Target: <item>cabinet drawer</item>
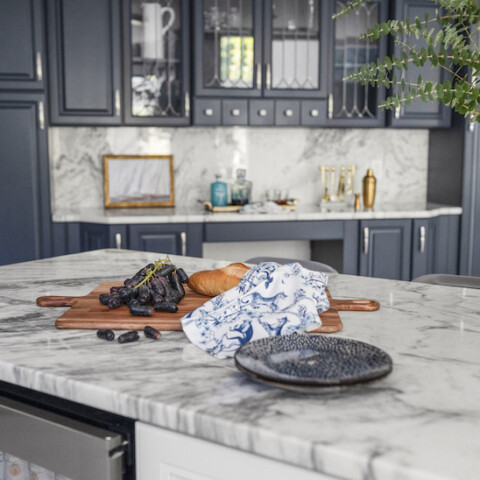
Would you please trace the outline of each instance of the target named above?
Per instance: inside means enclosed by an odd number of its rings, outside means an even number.
[[[274,125],[275,116],[274,118],[275,109],[274,100],[250,100],[249,119],[249,124],[255,126],[270,126]]]
[[[196,99],[194,103],[194,124],[199,125],[221,125],[221,100],[217,99]]]
[[[320,126],[325,125],[327,117],[327,100],[320,100],[316,101],[301,101],[301,124],[307,126]]]
[[[291,101],[282,100],[276,101],[275,108],[275,124],[281,126],[296,126],[300,124],[300,102],[296,101]]]
[[[223,100],[222,105],[222,125],[247,125],[248,121],[248,100]]]

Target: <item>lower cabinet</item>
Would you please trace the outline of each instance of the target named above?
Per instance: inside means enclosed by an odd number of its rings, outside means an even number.
[[[177,255],[202,257],[203,247],[203,224],[180,224],[172,223],[161,225],[156,224],[140,225],[130,225],[128,228],[128,249],[148,251]]]
[[[140,422],[136,422],[135,427],[136,457],[136,478],[143,480],[240,480],[251,479],[274,480],[333,480],[333,477],[294,466],[278,461],[269,459],[203,440],[170,431]]]
[[[80,233],[81,237],[81,250],[84,251],[94,250],[106,248],[128,248],[126,243],[127,239],[127,226],[123,225],[112,225],[92,224],[86,223],[81,225]]]
[[[458,253],[460,217],[455,215],[449,215],[423,219],[373,220],[360,222],[360,236],[359,275],[373,277],[402,280],[410,280],[426,274],[435,273],[458,274]]]
[[[118,248],[156,252],[164,254],[196,256],[201,258],[203,247],[203,224],[180,224],[176,223],[160,224],[109,225],[89,223],[81,223],[79,224],[65,224],[69,227],[61,229],[59,224],[55,227],[58,234],[54,242],[56,254],[74,253],[78,251],[85,251],[108,248]],[[79,245],[77,246],[71,237],[76,230],[79,237]]]
[[[363,276],[376,277],[391,279],[410,280],[410,257],[412,220],[370,220],[368,221],[361,221],[360,226],[361,243],[360,247],[359,264],[359,274]]]

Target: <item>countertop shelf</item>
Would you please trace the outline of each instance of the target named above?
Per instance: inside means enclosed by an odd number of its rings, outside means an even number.
[[[0,380],[125,416],[153,425],[344,479],[449,479],[476,480],[480,471],[480,419],[478,415],[480,380],[478,376],[480,331],[478,316],[480,291],[344,275],[330,275],[328,284],[332,296],[340,298],[374,298],[382,306],[378,312],[342,312],[343,331],[335,335],[364,341],[378,346],[390,354],[394,364],[393,372],[383,379],[333,393],[305,396],[254,383],[236,369],[232,360],[216,360],[190,343],[181,331],[165,334],[158,342],[141,338],[138,342],[122,345],[97,339],[94,331],[56,330],[53,322],[65,309],[40,308],[35,305],[35,298],[44,295],[85,295],[102,281],[124,279],[141,266],[157,258],[159,254],[120,250],[101,250],[0,267],[0,283],[3,307],[0,311]],[[224,266],[225,262],[185,257],[171,257],[189,272]]]

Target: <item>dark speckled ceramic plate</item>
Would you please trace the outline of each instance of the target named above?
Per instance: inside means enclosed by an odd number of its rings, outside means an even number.
[[[384,376],[392,371],[392,360],[386,352],[375,346],[359,341],[336,337],[318,335],[314,336],[293,334],[288,336],[277,336],[254,341],[243,345],[235,355],[235,361],[238,368],[246,374],[251,374],[258,380],[264,380],[276,383],[309,387],[326,387],[345,386],[373,380]]]

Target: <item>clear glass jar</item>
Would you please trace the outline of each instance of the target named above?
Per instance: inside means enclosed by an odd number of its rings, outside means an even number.
[[[250,202],[251,193],[252,189],[252,182],[246,179],[246,169],[237,169],[236,174],[237,179],[233,184],[231,188],[231,201],[232,205],[244,205]]]

